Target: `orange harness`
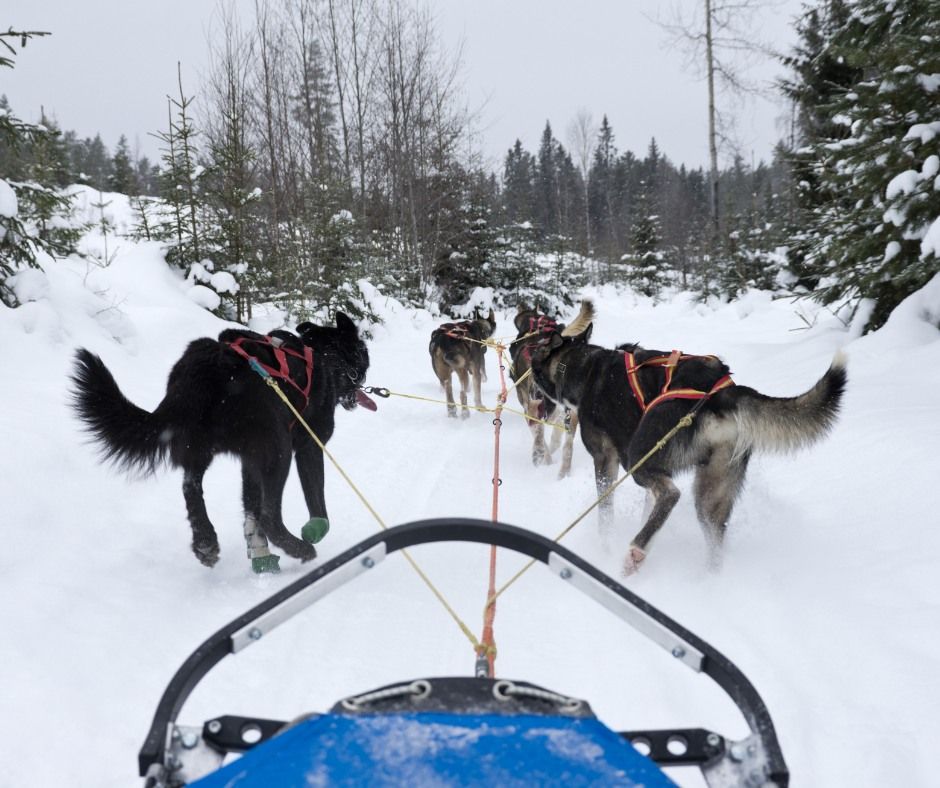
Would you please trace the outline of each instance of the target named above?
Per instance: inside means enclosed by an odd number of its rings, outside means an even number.
[[[700,400],[708,398],[721,389],[734,385],[729,373],[716,382],[708,392],[690,388],[680,388],[669,390],[675,369],[681,361],[698,358],[712,359],[716,356],[701,356],[683,355],[679,350],[673,350],[671,354],[651,358],[637,364],[633,352],[626,352],[624,355],[627,377],[636,402],[644,414],[655,406],[665,401],[676,399]],[[638,379],[637,373],[639,369],[646,366],[666,367],[665,382],[659,394],[647,403]]]
[[[447,336],[454,339],[463,340],[467,339],[467,336],[472,325],[470,321],[464,321],[457,323],[446,323],[440,326],[435,332],[443,332]]]

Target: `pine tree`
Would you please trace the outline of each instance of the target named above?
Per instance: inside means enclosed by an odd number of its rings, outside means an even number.
[[[811,254],[826,277],[816,294],[825,303],[862,298],[874,302],[867,329],[878,328],[902,299],[922,286],[940,270],[940,242],[924,241],[931,227],[940,237],[940,191],[936,187],[940,161],[937,146],[940,106],[940,0],[856,0],[846,23],[832,36],[832,56],[865,73],[849,89],[838,94],[827,110],[832,121],[846,127],[849,136],[833,138],[812,147],[819,160],[820,185],[827,193],[842,196],[823,205],[815,214],[816,242]]]
[[[831,44],[834,34],[846,24],[849,12],[845,0],[824,0],[815,6],[810,7],[795,24],[799,40],[792,53],[781,60],[793,72],[791,77],[780,82],[780,89],[793,104],[794,118],[790,137],[781,153],[789,168],[790,179],[785,191],[793,195],[794,213],[789,217],[788,266],[797,278],[797,283],[810,290],[817,285],[820,274],[807,260],[811,250],[819,241],[813,219],[815,213],[825,204],[846,199],[822,181],[815,147],[848,136],[849,130],[842,124],[835,122],[830,106],[837,95],[846,91],[861,75],[861,69],[837,53]]]
[[[139,193],[139,187],[136,169],[133,165],[127,140],[125,136],[121,135],[118,141],[112,161],[111,171],[108,181],[110,190],[116,192],[127,195],[135,195]]]
[[[517,139],[512,147],[507,153],[504,165],[502,201],[505,220],[511,225],[534,220],[534,181],[535,163],[531,154],[522,147],[521,141]]]
[[[595,246],[609,262],[620,258],[621,248],[618,223],[619,211],[622,198],[621,184],[617,170],[617,151],[614,141],[614,133],[605,114],[599,130],[589,182],[589,209]]]
[[[534,196],[536,201],[534,207],[536,223],[543,238],[555,235],[560,231],[558,174],[556,160],[556,150],[557,142],[553,136],[550,124],[547,121],[542,135],[536,163]]]
[[[0,178],[0,303],[15,307],[17,300],[8,279],[24,268],[40,268],[39,254],[44,253],[65,256],[74,251],[80,232],[61,220],[70,213],[70,198],[57,188],[57,179],[61,177],[61,165],[64,154],[58,130],[52,127],[27,123],[14,116],[4,100],[0,113],[0,151],[2,159],[16,164]],[[27,31],[23,32],[10,30],[0,34],[0,68],[13,68],[16,51],[7,39],[20,40],[21,48],[33,37],[49,35],[44,32]],[[5,179],[14,173],[24,180],[11,182]]]
[[[636,201],[636,211],[631,234],[631,252],[620,259],[627,264],[625,278],[632,287],[645,295],[653,297],[658,296],[667,281],[666,262],[665,257],[660,248],[662,234],[659,216],[652,211],[651,184],[643,180]]]

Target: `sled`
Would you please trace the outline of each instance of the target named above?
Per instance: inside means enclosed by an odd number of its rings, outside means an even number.
[[[432,519],[396,526],[366,539],[268,598],[209,637],[180,667],[163,693],[139,756],[139,770],[147,788],[238,786],[242,788],[363,785],[377,786],[464,785],[641,785],[649,788],[675,785],[662,767],[697,766],[709,786],[787,786],[789,775],[769,712],[755,688],[730,659],[564,547],[540,535],[514,526],[470,519]],[[541,562],[563,582],[582,592],[661,647],[674,659],[714,681],[736,703],[751,733],[738,741],[701,728],[613,731],[596,717],[587,702],[519,680],[477,676],[411,679],[341,699],[327,713],[308,713],[289,721],[222,715],[195,726],[177,724],[177,716],[193,688],[227,655],[235,655],[346,582],[375,568],[391,553],[417,545],[445,541],[472,542],[507,548]]]

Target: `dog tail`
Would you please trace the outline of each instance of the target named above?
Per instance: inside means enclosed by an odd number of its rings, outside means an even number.
[[[79,418],[93,437],[102,447],[104,458],[114,462],[125,471],[136,471],[148,474],[153,472],[166,455],[168,447],[168,429],[162,418],[135,405],[122,394],[113,376],[99,357],[83,348],[77,351],[72,381],[73,387],[73,405]]]
[[[840,350],[834,358],[829,369],[811,389],[801,395],[790,398],[777,398],[764,395],[748,387],[740,386],[727,391],[735,392],[736,406],[733,412],[737,427],[737,445],[734,454],[739,455],[751,450],[774,452],[789,452],[808,446],[823,437],[832,427],[838,415],[847,380],[845,356]]]
[[[577,316],[561,331],[561,335],[567,337],[577,336],[585,332],[595,318],[595,310],[593,301],[586,299],[582,301],[580,310]]]

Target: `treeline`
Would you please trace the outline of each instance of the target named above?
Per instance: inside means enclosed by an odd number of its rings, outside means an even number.
[[[10,181],[42,181],[45,185],[63,187],[76,183],[85,184],[102,191],[112,191],[130,195],[157,195],[159,182],[159,168],[145,156],[137,155],[132,151],[125,134],[120,137],[112,154],[99,135],[82,139],[72,130],[62,131],[58,123],[43,112],[35,124],[47,133],[18,143],[12,139],[0,139],[0,174]],[[5,95],[0,95],[0,115],[16,116]]]
[[[585,112],[572,120],[561,143],[548,122],[536,151],[512,144],[497,174],[483,168],[459,82],[460,54],[445,51],[428,11],[401,0],[273,0],[259,4],[249,27],[230,10],[218,17],[209,76],[190,92],[179,82],[168,105],[158,174],[148,162],[129,163],[125,143],[109,159],[94,141],[43,134],[44,163],[13,177],[44,184],[60,184],[80,171],[96,185],[133,193],[142,236],[165,242],[170,260],[213,294],[206,305],[244,321],[260,302],[277,304],[294,316],[341,308],[365,316],[366,306],[356,284],[364,278],[407,303],[449,306],[466,302],[476,286],[492,287],[505,303],[542,297],[563,301],[585,283],[625,282],[654,297],[672,286],[729,298],[752,286],[812,296],[861,315],[868,328],[880,326],[894,306],[940,270],[940,191],[937,187],[940,114],[940,0],[818,0],[797,21],[798,45],[784,60],[788,74],[778,87],[793,106],[793,126],[768,163],[751,163],[735,155],[713,182],[711,171],[674,164],[652,139],[644,154],[620,150],[606,116],[596,125]],[[61,158],[48,153],[50,136],[65,152]],[[136,172],[136,186],[122,180],[126,172]]]

